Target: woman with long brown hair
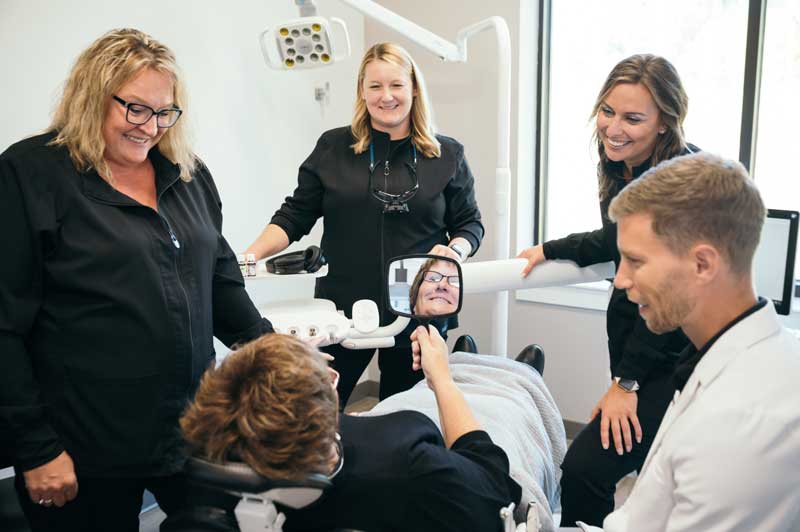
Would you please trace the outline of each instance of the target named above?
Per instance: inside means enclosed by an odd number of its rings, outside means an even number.
[[[616,483],[625,475],[641,468],[673,393],[671,377],[679,354],[689,342],[680,331],[657,335],[648,330],[635,304],[628,300],[624,290],[614,289],[607,308],[608,345],[612,380],[606,393],[593,409],[590,422],[572,443],[562,466],[562,525],[573,526],[577,519],[598,526],[613,509]],[[685,141],[683,124],[688,108],[688,99],[676,70],[670,62],[659,56],[640,54],[624,59],[613,68],[602,86],[592,112],[596,122],[594,136],[599,154],[598,171],[602,228],[590,232],[574,234],[526,249],[519,256],[529,260],[522,274],[527,275],[536,265],[546,260],[561,259],[571,260],[583,267],[613,260],[618,267],[620,257],[617,247],[617,227],[608,219],[609,203],[622,189],[648,169],[662,161],[699,150]]]

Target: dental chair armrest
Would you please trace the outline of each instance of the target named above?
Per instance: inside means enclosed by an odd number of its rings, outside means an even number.
[[[214,463],[195,457],[188,459],[185,467],[185,471],[189,480],[216,489],[239,493],[263,493],[274,489],[289,488],[311,488],[324,490],[332,486],[331,482],[326,476],[318,474],[310,474],[303,478],[291,480],[283,479],[270,479],[259,474],[244,463],[238,462]]]

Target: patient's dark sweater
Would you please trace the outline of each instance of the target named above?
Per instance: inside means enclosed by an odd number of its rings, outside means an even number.
[[[345,457],[343,469],[334,480],[334,487],[315,503],[297,512],[281,507],[287,518],[284,531],[325,531],[337,528],[351,528],[368,532],[398,531],[465,532],[489,532],[502,529],[499,510],[513,501],[518,505],[522,489],[509,475],[509,464],[505,452],[493,443],[485,431],[474,431],[461,436],[448,451],[437,428],[427,416],[413,411],[402,411],[378,417],[360,417],[344,416],[340,425]]]
[[[511,502],[519,504],[522,489],[509,475],[509,464],[505,452],[493,443],[485,431],[475,431],[465,434],[447,449],[435,424],[425,415],[411,410],[375,417],[342,416],[340,431],[344,448],[344,463],[331,488],[318,500],[300,511],[278,506],[288,517],[283,529],[287,532],[306,531],[323,532],[344,528],[368,532],[485,532],[502,531],[499,510]],[[162,525],[162,531],[222,531],[237,530],[232,512],[238,501],[229,495],[210,496],[202,491],[190,496],[195,508],[170,517]]]

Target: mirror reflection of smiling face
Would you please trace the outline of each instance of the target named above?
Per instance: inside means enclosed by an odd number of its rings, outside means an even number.
[[[422,274],[422,279],[412,313],[421,316],[437,316],[455,313],[458,307],[459,299],[459,282],[458,271],[455,265],[446,261],[434,261]]]

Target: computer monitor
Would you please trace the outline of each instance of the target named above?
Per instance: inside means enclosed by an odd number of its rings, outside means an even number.
[[[754,267],[755,285],[758,295],[772,300],[779,314],[787,315],[790,313],[795,281],[794,272],[798,232],[798,211],[792,211],[769,209],[762,232],[760,242],[754,258]]]

